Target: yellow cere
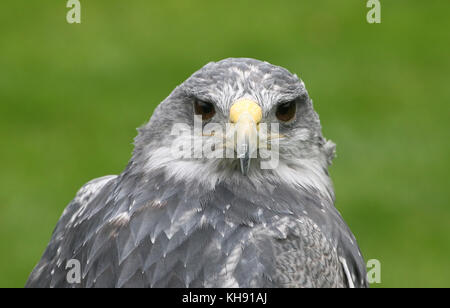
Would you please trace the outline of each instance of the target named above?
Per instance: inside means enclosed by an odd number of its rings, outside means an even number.
[[[230,110],[230,122],[235,123],[237,123],[241,115],[245,113],[249,113],[255,122],[255,124],[257,124],[261,121],[262,117],[262,110],[260,106],[255,102],[249,99],[240,99],[233,104]]]

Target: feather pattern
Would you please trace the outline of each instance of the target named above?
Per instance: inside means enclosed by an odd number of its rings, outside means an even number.
[[[140,199],[141,205],[134,203],[140,209],[132,214],[114,214],[132,205],[138,193],[161,184],[158,177],[144,181],[131,181],[129,177],[139,179],[127,170],[123,175],[102,180],[101,188],[97,185],[97,194],[88,198],[78,195],[63,214],[44,255],[27,282],[27,287],[173,287],[181,285],[185,287],[343,287],[345,279],[339,257],[344,257],[351,272],[356,277],[354,285],[365,286],[365,271],[353,236],[332,204],[313,190],[277,187],[278,194],[263,195],[256,189],[243,191],[239,187],[219,184],[214,191],[206,191],[201,195],[186,195],[188,185],[177,183],[177,189],[169,195],[151,194],[152,200]],[[71,285],[67,282],[65,266],[70,259],[80,260],[84,270],[81,285]],[[155,198],[165,199],[165,208],[147,206],[155,202]],[[89,200],[107,200],[109,195],[118,196],[101,206]],[[120,198],[121,190],[127,190],[129,198]],[[175,184],[168,181],[163,185],[171,188]],[[166,209],[171,211],[174,219],[169,218]],[[328,211],[326,216],[321,210],[323,206]],[[83,188],[87,190],[92,183]],[[88,204],[79,203],[81,199]],[[269,203],[260,202],[271,199]]]

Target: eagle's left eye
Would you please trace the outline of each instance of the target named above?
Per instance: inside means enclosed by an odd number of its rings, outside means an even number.
[[[291,102],[284,103],[278,106],[276,112],[276,116],[279,120],[283,122],[287,122],[291,120],[295,117],[296,111],[296,101],[289,101]]]
[[[205,121],[211,119],[215,114],[215,109],[213,104],[211,103],[199,100],[195,100],[194,105],[195,114],[197,115],[201,115],[203,120]]]

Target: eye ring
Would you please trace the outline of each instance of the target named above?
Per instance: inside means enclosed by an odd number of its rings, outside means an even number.
[[[294,119],[294,118],[296,114],[297,104],[295,100],[280,104],[277,108],[276,113],[276,115],[277,119],[283,122],[288,122]]]
[[[210,119],[216,114],[214,106],[212,103],[196,99],[194,102],[194,111],[196,115],[201,115],[203,121],[206,121]]]

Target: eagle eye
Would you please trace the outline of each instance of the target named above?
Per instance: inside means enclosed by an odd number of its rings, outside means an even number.
[[[212,118],[215,114],[215,109],[213,104],[208,102],[203,101],[196,99],[194,103],[194,110],[196,115],[200,115],[202,116],[202,120],[208,120]]]
[[[283,122],[287,122],[291,120],[295,117],[296,111],[296,101],[292,101],[281,104],[277,107],[276,114],[277,119]]]

